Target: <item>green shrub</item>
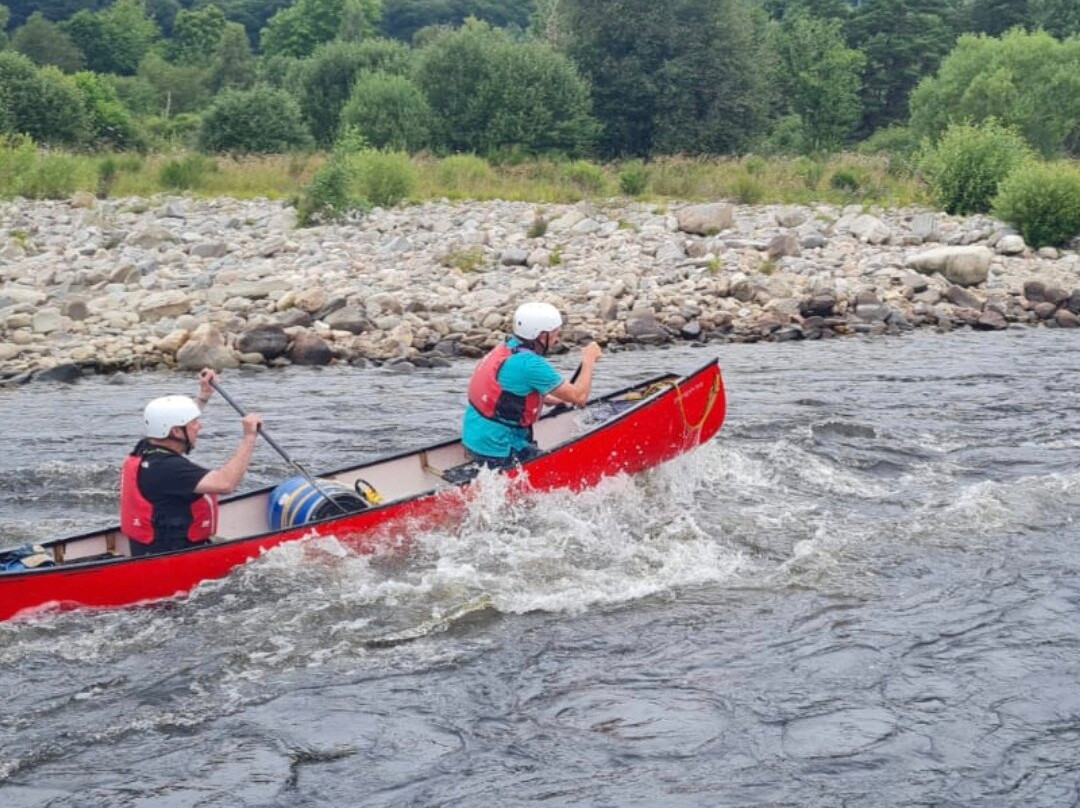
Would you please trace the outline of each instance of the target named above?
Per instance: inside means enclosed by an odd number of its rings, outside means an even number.
[[[966,214],[989,211],[1000,182],[1015,168],[1033,156],[1022,136],[992,120],[976,126],[964,124],[949,127],[937,145],[924,150],[918,161],[930,186],[932,194],[945,211],[954,214]]]
[[[0,53],[0,104],[4,109],[5,126],[9,132],[28,135],[38,144],[80,146],[87,141],[89,128],[82,96],[71,80],[54,67],[39,68],[21,54],[5,51]]]
[[[1027,243],[1035,247],[1067,243],[1080,235],[1080,168],[1074,164],[1058,163],[1029,163],[1018,168],[1002,181],[993,205],[994,215],[1016,227]]]
[[[416,184],[416,171],[407,154],[399,152],[369,150],[355,155],[350,160],[350,165],[355,173],[356,183],[361,197],[374,205],[385,207],[393,206],[406,199],[412,192]]]
[[[15,196],[39,199],[56,199],[68,197],[76,190],[93,187],[92,165],[90,161],[66,154],[39,151],[30,138],[26,136],[0,137],[0,196],[10,197]]]
[[[211,159],[197,154],[190,154],[178,159],[172,159],[165,163],[159,171],[158,180],[164,187],[177,190],[190,190],[198,187],[205,175],[217,169],[216,163]]]
[[[762,157],[754,155],[746,158],[744,165],[744,169],[749,176],[759,176],[764,173],[767,163]]]
[[[879,130],[862,142],[857,149],[859,153],[873,156],[884,155],[888,161],[888,173],[899,176],[909,176],[914,173],[916,159],[920,149],[920,141],[910,127],[894,125]]]
[[[563,172],[565,178],[585,193],[598,194],[602,192],[606,184],[606,180],[603,169],[588,161],[578,160],[567,165]]]
[[[731,186],[730,193],[732,198],[739,203],[744,204],[756,204],[762,201],[765,195],[765,190],[761,183],[752,176],[741,174],[736,177]]]
[[[546,234],[548,225],[547,219],[541,215],[537,215],[530,226],[527,231],[527,238],[539,238]]]
[[[309,147],[312,141],[295,100],[287,92],[263,86],[247,91],[227,90],[219,95],[204,117],[199,135],[199,147],[207,152],[252,153],[279,153]]]
[[[816,191],[820,185],[825,173],[825,167],[822,162],[809,158],[803,157],[797,163],[795,169],[795,174],[801,179],[804,186],[809,190]]]
[[[405,77],[378,72],[360,74],[353,86],[351,94],[341,113],[341,125],[356,126],[374,147],[415,152],[428,145],[432,118],[431,110],[426,100],[415,85]]]
[[[628,196],[639,196],[644,192],[648,184],[648,172],[642,160],[633,160],[623,165],[619,173],[619,184],[620,192]]]
[[[471,154],[461,154],[447,157],[441,160],[436,171],[437,182],[443,187],[455,189],[462,188],[474,188],[488,183],[494,178],[494,173],[489,163],[481,157]]]
[[[833,189],[849,193],[857,193],[861,187],[865,179],[864,175],[856,169],[850,168],[838,168],[830,178],[829,184]]]
[[[331,221],[340,221],[351,211],[362,208],[362,203],[352,197],[350,190],[352,171],[343,159],[330,159],[315,175],[310,184],[305,187],[297,206],[297,221],[299,226],[304,227]]]

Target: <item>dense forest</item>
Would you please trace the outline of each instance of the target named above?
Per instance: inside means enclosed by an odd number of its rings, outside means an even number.
[[[377,148],[438,154],[469,152],[489,157],[552,155],[609,159],[667,155],[824,154],[866,143],[897,146],[937,138],[952,125],[996,121],[1020,133],[1031,148],[1046,158],[1080,154],[1080,2],[1074,0],[746,0],[339,0],[6,0],[0,12],[0,133],[29,136],[37,144],[79,150],[149,151],[180,147],[231,153],[270,153],[332,148],[345,132]]]

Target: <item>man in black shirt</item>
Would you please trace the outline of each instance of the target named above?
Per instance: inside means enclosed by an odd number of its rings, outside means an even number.
[[[121,529],[130,538],[131,554],[137,556],[187,548],[209,540],[217,529],[217,496],[234,492],[250,464],[262,418],[257,414],[247,414],[242,420],[244,435],[232,458],[216,470],[207,470],[185,457],[195,447],[201,427],[200,417],[214,390],[211,382],[217,378],[213,370],[205,369],[199,374],[200,392],[197,402],[185,396],[168,396],[151,400],[144,410],[145,434],[125,462],[121,482]]]

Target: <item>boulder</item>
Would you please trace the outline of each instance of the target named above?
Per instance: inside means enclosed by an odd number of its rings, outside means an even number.
[[[333,358],[332,351],[325,341],[316,335],[308,332],[302,332],[296,335],[287,353],[287,357],[296,365],[306,365],[313,366],[329,364]]]

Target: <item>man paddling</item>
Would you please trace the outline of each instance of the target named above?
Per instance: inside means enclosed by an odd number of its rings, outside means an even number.
[[[188,548],[209,540],[217,529],[218,495],[233,493],[243,478],[251,460],[262,419],[257,413],[243,416],[243,437],[233,456],[220,468],[210,471],[192,462],[186,456],[195,447],[201,427],[200,415],[213,393],[214,370],[204,369],[199,374],[200,391],[197,400],[178,395],[160,397],[149,402],[144,409],[145,437],[138,442],[123,466],[120,491],[121,530],[130,539],[131,556],[139,556]]]
[[[469,384],[468,401],[463,424],[463,444],[475,460],[488,467],[506,469],[529,460],[541,453],[532,437],[532,426],[539,417],[544,404],[586,405],[590,394],[594,367],[602,353],[598,344],[590,343],[583,347],[580,371],[572,381],[565,381],[545,358],[558,342],[562,316],[552,304],[528,301],[515,310],[512,337],[488,353],[478,365]]]

